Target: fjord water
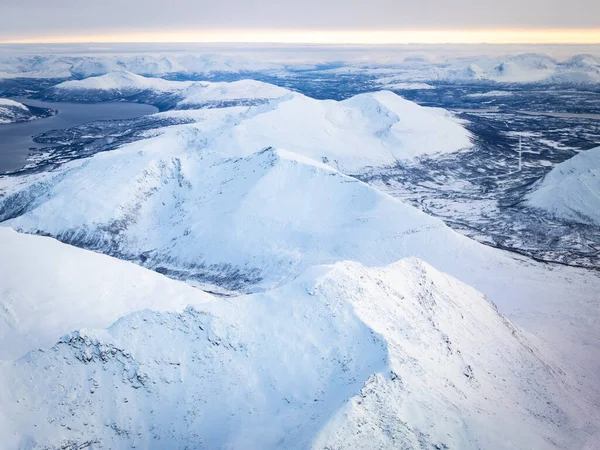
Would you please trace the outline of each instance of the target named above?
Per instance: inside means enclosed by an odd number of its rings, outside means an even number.
[[[24,166],[30,153],[31,149],[38,149],[50,146],[46,144],[41,144],[34,142],[33,138],[37,135],[53,130],[64,129],[95,121],[129,119],[155,113],[159,110],[153,106],[144,104],[119,102],[96,103],[90,104],[59,102],[51,102],[28,99],[14,99],[29,106],[58,110],[58,114],[46,118],[25,122],[10,124],[0,124],[0,173],[16,170]]]

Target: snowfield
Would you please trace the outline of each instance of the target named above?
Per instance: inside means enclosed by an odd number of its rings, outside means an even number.
[[[580,395],[567,389],[560,373],[542,360],[520,331],[503,318],[478,292],[416,259],[406,259],[385,268],[369,268],[350,262],[312,268],[292,283],[265,293],[205,303],[180,313],[138,312],[123,317],[106,330],[85,329],[65,335],[50,349],[31,352],[23,358],[0,365],[0,433],[7,448],[83,447],[132,448],[414,448],[419,446],[457,448],[560,448],[585,445],[594,438],[573,399]],[[77,287],[63,285],[60,290],[69,299],[88,303],[87,297],[77,295]],[[60,244],[53,243],[62,260],[79,261],[69,253],[61,254]],[[73,275],[84,274],[83,285],[88,283],[84,267]],[[104,257],[102,265],[115,262]],[[144,270],[130,267],[130,274]]]
[[[542,209],[565,220],[600,226],[600,146],[596,148],[582,152],[570,159],[554,167],[535,187],[534,191],[528,195],[527,202],[531,206]]]

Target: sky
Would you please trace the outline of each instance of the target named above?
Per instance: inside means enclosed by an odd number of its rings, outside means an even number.
[[[0,0],[0,42],[159,42],[189,42],[306,42],[357,43],[430,42],[575,42],[600,43],[600,1],[596,0],[291,0],[103,0],[99,1],[67,0]]]

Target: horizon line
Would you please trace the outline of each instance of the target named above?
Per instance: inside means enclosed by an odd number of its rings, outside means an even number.
[[[130,44],[138,43],[225,44],[302,44],[376,45],[411,44],[578,44],[586,45],[600,44],[600,29],[577,29],[555,28],[553,29],[513,29],[427,30],[423,29],[409,30],[245,30],[215,30],[161,31],[143,30],[131,32],[121,32],[86,34],[77,34],[58,36],[41,36],[11,39],[0,39],[0,44]]]

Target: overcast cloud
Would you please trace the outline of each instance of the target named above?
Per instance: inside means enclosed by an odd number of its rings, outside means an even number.
[[[114,31],[156,30],[167,31],[198,29],[324,29],[329,30],[352,29],[421,29],[524,28],[600,28],[600,0],[420,0],[300,0],[260,0],[254,1],[232,0],[99,0],[95,1],[75,0],[0,0],[0,39],[17,39],[43,35],[54,36],[59,35],[103,33]]]

